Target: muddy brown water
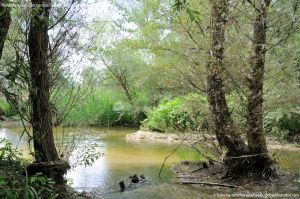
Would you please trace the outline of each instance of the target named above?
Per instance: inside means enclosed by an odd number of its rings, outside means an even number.
[[[156,143],[144,141],[136,142],[127,142],[125,138],[128,133],[132,133],[137,131],[137,129],[127,128],[87,128],[83,129],[69,128],[64,129],[60,128],[56,128],[54,132],[57,143],[64,146],[71,145],[74,141],[74,135],[77,135],[76,145],[79,146],[71,155],[71,162],[78,164],[66,174],[71,186],[78,191],[87,191],[92,193],[96,196],[109,199],[132,199],[147,198],[164,199],[171,198],[175,199],[222,198],[229,198],[234,196],[230,194],[238,194],[240,190],[236,190],[225,188],[201,186],[191,186],[176,184],[173,183],[173,176],[171,171],[171,167],[181,160],[194,155],[194,151],[185,149],[180,150],[173,155],[167,162],[163,170],[162,177],[160,180],[158,176],[160,167],[165,157],[172,152],[177,145]],[[276,150],[276,157],[281,167],[294,173],[299,176],[300,172],[300,150],[281,150]],[[4,128],[0,130],[0,138],[4,138],[8,140],[22,152],[25,157],[30,158],[26,135],[20,141],[21,128]],[[94,145],[96,144],[95,150],[104,154],[90,166],[79,165],[76,157],[88,146]],[[142,174],[147,178],[147,182],[138,186],[131,190],[120,193],[118,183],[123,180],[127,182],[128,176],[134,173]],[[294,197],[299,189],[295,189],[295,182],[299,187],[299,182],[294,181],[289,183],[294,187],[287,185],[278,190],[278,194],[291,194],[289,195],[276,195],[280,198],[286,198],[283,196],[289,196]],[[261,190],[256,190],[258,198],[266,197],[270,194],[265,187]],[[235,196],[235,198],[243,198],[242,194]],[[255,190],[248,189],[249,193],[255,193]],[[273,195],[274,189],[270,189]],[[247,195],[253,198],[252,195]]]

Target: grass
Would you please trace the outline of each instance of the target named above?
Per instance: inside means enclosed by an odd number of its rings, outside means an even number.
[[[89,95],[76,106],[69,114],[66,118],[65,124],[72,126],[78,126],[82,125],[87,126],[110,126],[121,125],[127,126],[131,124],[133,120],[133,113],[129,105],[121,92],[104,90],[99,90],[95,91]],[[63,104],[59,105],[63,107]]]

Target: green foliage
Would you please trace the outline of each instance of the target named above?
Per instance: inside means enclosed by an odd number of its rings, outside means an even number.
[[[172,100],[165,99],[160,103],[158,107],[151,110],[147,113],[148,118],[143,122],[143,126],[150,130],[164,132],[169,130],[184,131],[193,131],[208,127],[207,120],[208,119],[206,114],[207,104],[206,98],[200,95],[194,93],[181,97],[177,97]]]
[[[2,98],[0,98],[0,113],[3,112],[4,116],[9,117],[16,116],[17,114],[17,110],[7,102],[7,101]]]
[[[75,162],[74,163],[73,162],[74,166],[79,165],[84,165],[85,167],[90,166],[92,166],[94,162],[102,156],[103,156],[103,152],[100,152],[99,150],[99,146],[96,144],[89,144],[88,146],[84,145],[80,147],[79,146],[77,151],[76,149],[76,153],[75,157],[73,157]]]
[[[23,175],[24,171],[26,174],[27,161],[21,158],[21,154],[17,150],[13,149],[11,143],[4,139],[0,139],[0,144],[0,198],[9,199],[19,199],[17,198],[34,199],[49,198],[53,199],[58,196],[54,189],[54,181],[51,179],[46,177],[39,173],[33,176]]]
[[[24,198],[27,199],[32,199],[47,198],[52,199],[57,198],[58,194],[54,191],[54,186],[55,182],[50,178],[45,177],[42,173],[38,173],[33,176],[29,177],[29,178],[25,191]]]
[[[200,21],[200,12],[191,8],[190,9],[189,3],[185,2],[187,1],[176,0],[173,6],[174,11],[177,12],[181,11],[185,9],[185,10],[187,13],[191,21],[198,21],[196,22]]]
[[[267,132],[270,132],[276,135],[285,139],[288,139],[293,136],[300,133],[300,114],[296,112],[292,112],[289,110],[279,109],[277,109],[267,114],[264,118],[264,126]],[[292,110],[297,110],[296,108]]]
[[[12,144],[6,140],[4,139],[0,139],[0,161],[6,161],[4,160],[13,161],[19,161],[21,160],[20,155],[20,153],[16,150],[12,148]]]
[[[232,92],[228,95],[226,95],[226,99],[228,104],[229,112],[231,113],[231,117],[236,125],[238,125],[240,130],[243,131],[244,131],[245,126],[246,122],[246,118],[244,117],[246,114],[246,96],[239,94],[235,92]]]
[[[65,119],[65,124],[67,125],[80,126],[78,125],[99,126],[112,126],[121,124],[126,126],[132,124],[133,120],[133,113],[131,110],[129,105],[123,95],[120,91],[116,91],[100,89],[94,91],[89,95],[74,108]],[[59,106],[63,107],[63,103]]]
[[[281,118],[280,118],[278,122],[278,126],[280,129],[287,130],[300,133],[299,132],[300,130],[300,115],[295,113],[291,113],[290,115],[285,115]]]

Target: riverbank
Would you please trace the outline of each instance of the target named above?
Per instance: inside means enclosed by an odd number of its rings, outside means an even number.
[[[164,133],[148,131],[139,130],[137,132],[126,135],[126,141],[130,142],[134,142],[147,141],[157,143],[163,143],[170,144],[179,143],[183,142],[183,144],[188,145],[190,145],[196,142],[207,141],[215,142],[216,143],[217,141],[214,135],[199,134],[185,133]],[[300,145],[298,144],[290,143],[284,140],[278,138],[274,136],[267,136],[266,138],[267,144],[269,149],[276,150],[300,151]]]
[[[16,152],[16,154],[7,146],[7,152],[4,148],[0,148],[1,153],[4,154],[4,160],[2,156],[0,163],[0,198],[49,198],[66,199],[64,198],[73,199],[101,199],[101,197],[95,196],[90,193],[86,192],[78,192],[68,185],[61,191],[61,187],[55,185],[53,180],[48,178],[40,173],[30,176],[26,173],[25,169],[27,160],[22,159]]]
[[[224,165],[214,162],[197,162],[185,161],[174,165],[173,170],[175,177],[174,183],[185,185],[190,185],[199,187],[204,185],[205,186],[214,187],[211,189],[215,189],[214,195],[217,198],[265,198],[299,198],[299,176],[287,171],[281,170],[278,171],[278,176],[274,178],[266,180],[265,178],[259,177],[253,173],[245,174],[247,175],[237,176],[225,177],[227,170]]]
[[[11,128],[18,127],[22,127],[23,125],[21,121],[16,119],[17,120],[12,119],[8,119],[4,121],[0,121],[0,128]],[[28,124],[26,123],[25,125],[27,126]]]

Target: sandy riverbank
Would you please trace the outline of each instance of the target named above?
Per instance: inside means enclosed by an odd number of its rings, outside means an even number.
[[[213,141],[216,142],[216,138],[212,135],[205,135],[206,139],[203,136],[203,134],[180,133],[163,133],[147,131],[140,130],[136,132],[129,134],[125,137],[128,142],[135,142],[146,141],[160,143],[172,144],[177,143],[183,142],[188,145],[200,140],[201,141],[205,141],[207,138],[209,141]],[[282,149],[283,150],[300,151],[300,146],[296,144],[289,143],[286,141],[278,139],[280,138],[268,136],[267,139],[267,144],[269,149],[273,149],[278,150]]]

